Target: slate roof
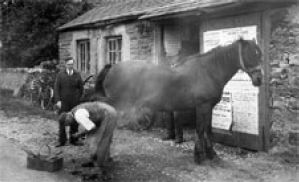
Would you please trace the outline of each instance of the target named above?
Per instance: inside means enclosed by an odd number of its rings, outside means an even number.
[[[102,4],[96,7],[84,14],[62,26],[58,28],[59,31],[63,30],[76,28],[80,28],[86,26],[92,26],[96,24],[100,25],[110,21],[120,21],[128,19],[147,19],[155,17],[174,14],[192,11],[196,11],[200,12],[210,8],[224,8],[231,5],[237,5],[241,3],[250,2],[261,2],[261,0],[130,0],[130,1],[111,4],[105,5]],[[263,0],[262,2],[272,3],[273,2],[278,2],[295,1],[297,0]]]
[[[162,7],[154,9],[154,10],[146,12],[146,14],[141,16],[139,19],[147,19],[149,18],[161,16],[174,14],[192,11],[196,10],[200,10],[198,12],[201,10],[204,10],[204,8],[226,7],[228,5],[238,4],[238,0],[211,0],[207,1],[202,0],[204,1],[195,1],[187,3],[182,3],[174,4],[167,6]]]
[[[60,30],[71,28],[73,28],[84,25],[92,24],[109,20],[112,20],[120,18],[137,17],[143,14],[147,11],[151,9],[171,4],[178,2],[175,0],[137,0],[135,1],[131,1],[123,3],[108,4],[107,6],[100,5],[94,8],[86,13],[58,28]]]

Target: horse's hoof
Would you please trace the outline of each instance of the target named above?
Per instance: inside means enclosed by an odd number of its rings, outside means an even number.
[[[90,161],[88,162],[82,163],[81,166],[84,167],[95,167],[94,163]]]
[[[184,139],[177,139],[173,142],[176,144],[183,144],[181,143],[186,142],[186,140]]]
[[[213,150],[210,151],[206,153],[208,154],[206,154],[208,159],[213,160],[215,158],[219,158],[220,159],[216,152]]]
[[[214,163],[222,162],[220,161],[222,160],[218,155],[214,155],[213,158],[209,159]]]
[[[196,157],[195,156],[194,161],[197,165],[199,165],[206,161],[207,159],[204,157]]]
[[[162,142],[163,141],[175,140],[175,137],[169,136],[165,136],[167,137],[162,138]]]
[[[81,175],[82,173],[82,171],[74,170],[69,172],[71,173],[69,174],[76,175]]]

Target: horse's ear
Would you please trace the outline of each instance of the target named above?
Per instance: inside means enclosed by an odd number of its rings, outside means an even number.
[[[256,38],[252,38],[252,40],[257,46],[258,43]]]
[[[239,36],[238,42],[242,43],[241,44],[242,46],[245,42],[245,41],[243,37],[241,36]]]
[[[240,34],[239,39],[239,41],[244,41],[243,35],[242,37]]]
[[[246,41],[243,36],[239,36],[239,40],[238,41],[242,44],[240,45],[244,45],[246,42]]]

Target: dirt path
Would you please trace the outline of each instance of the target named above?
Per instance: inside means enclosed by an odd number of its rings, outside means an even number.
[[[48,182],[58,182],[56,181],[65,182],[72,182],[76,180],[73,176],[56,173],[52,173],[36,171],[27,169],[26,166],[26,156],[24,152],[21,151],[17,144],[16,146],[13,141],[0,137],[0,181],[3,182],[39,182],[43,181]]]
[[[182,145],[175,145],[171,142],[160,141],[163,131],[159,130],[139,132],[135,132],[130,130],[118,129],[115,133],[112,149],[112,154],[114,161],[106,170],[105,174],[102,174],[99,169],[95,168],[91,169],[85,169],[80,166],[81,162],[87,161],[88,153],[83,145],[82,147],[67,146],[62,148],[65,162],[65,168],[58,173],[67,176],[71,175],[80,181],[84,176],[98,174],[97,179],[89,181],[164,181],[184,181],[188,182],[197,181],[225,181],[229,182],[258,181],[272,182],[291,181],[297,181],[299,178],[299,167],[297,163],[288,162],[280,156],[281,152],[278,148],[274,149],[269,153],[255,153],[216,144],[215,148],[222,160],[217,162],[207,162],[200,165],[195,165],[193,161],[193,141],[189,141],[193,134],[186,134],[188,141]],[[0,137],[9,139],[19,146],[25,145],[34,150],[38,150],[39,146],[48,143],[52,146],[56,140],[57,124],[55,120],[46,118],[36,115],[13,114],[13,110],[0,111]]]

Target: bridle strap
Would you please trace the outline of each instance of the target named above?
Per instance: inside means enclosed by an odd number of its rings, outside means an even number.
[[[69,112],[73,119],[75,119],[75,115],[73,111],[71,111]]]
[[[248,73],[253,73],[253,72],[261,70],[261,65],[257,65],[256,67],[250,68],[247,69],[245,66],[243,57],[242,56],[242,50],[241,43],[239,43],[238,46],[239,60],[240,66],[242,70]]]

